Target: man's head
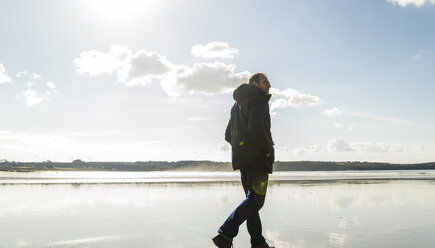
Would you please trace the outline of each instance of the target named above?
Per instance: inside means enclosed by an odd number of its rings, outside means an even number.
[[[269,94],[269,90],[271,86],[266,74],[264,73],[256,73],[252,75],[251,76],[248,81],[248,83],[254,85],[258,87],[267,94]]]

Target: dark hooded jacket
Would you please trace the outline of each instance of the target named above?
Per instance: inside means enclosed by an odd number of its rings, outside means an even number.
[[[225,132],[225,140],[231,144],[232,148],[232,166],[234,170],[241,169],[248,169],[253,167],[264,168],[270,173],[272,173],[272,167],[274,160],[274,145],[271,134],[271,126],[268,101],[272,95],[267,94],[255,85],[246,84],[242,84],[234,91],[233,96],[234,100],[236,101],[231,110],[231,117]],[[270,157],[265,156],[270,153]]]

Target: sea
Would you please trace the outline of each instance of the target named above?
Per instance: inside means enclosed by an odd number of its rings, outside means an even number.
[[[0,172],[0,248],[53,248],[57,247],[128,248],[144,247],[149,248],[214,248],[211,238],[216,235],[219,227],[233,210],[245,197],[238,172],[103,172],[41,171],[37,172]],[[356,248],[383,247],[435,247],[435,170],[383,170],[379,171],[324,171],[302,172],[274,172],[270,177],[265,204],[260,211],[263,227],[263,233],[268,243],[278,248],[347,247]],[[250,248],[249,235],[244,222],[233,242],[235,248]]]

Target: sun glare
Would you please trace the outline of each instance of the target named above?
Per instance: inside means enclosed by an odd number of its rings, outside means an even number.
[[[84,2],[89,9],[97,16],[104,19],[115,21],[119,21],[133,19],[144,15],[149,14],[153,7],[155,0],[88,0]]]

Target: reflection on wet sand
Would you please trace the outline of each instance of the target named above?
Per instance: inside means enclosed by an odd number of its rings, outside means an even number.
[[[240,174],[237,172],[172,172],[168,171],[162,172],[100,172],[96,171],[88,172],[70,172],[41,171],[28,173],[10,172],[0,172],[0,185],[37,184],[76,184],[80,185],[85,184],[164,184],[171,183],[188,184],[192,183],[196,184],[201,183],[240,183]],[[310,171],[276,172],[270,176],[270,181],[277,183],[307,183],[335,183],[339,182],[346,183],[373,183],[378,180],[382,181],[399,180],[435,180],[435,170],[431,170],[421,171],[416,170],[412,171]]]
[[[145,247],[199,247],[212,247],[210,240],[225,217],[244,197],[236,174],[233,181],[158,183],[138,183],[124,184],[120,183],[98,184],[79,183],[67,184],[13,184],[0,186],[0,247]],[[268,242],[282,248],[309,247],[429,247],[435,242],[435,238],[432,234],[435,230],[435,196],[433,192],[435,180],[427,178],[423,180],[389,180],[376,178],[368,180],[359,179],[352,180],[274,180],[270,184],[265,205],[260,213],[263,220],[263,229]],[[235,240],[234,247],[249,247],[248,235],[245,228],[241,228],[239,235]]]

